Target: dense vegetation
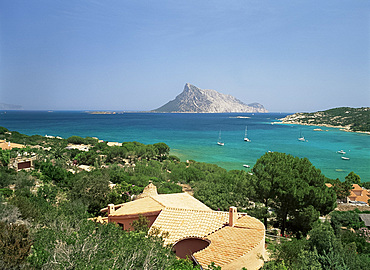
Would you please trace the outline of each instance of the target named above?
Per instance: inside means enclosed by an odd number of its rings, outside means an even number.
[[[310,238],[298,239],[291,239],[291,241],[284,241],[278,245],[271,243],[270,249],[272,260],[264,265],[263,269],[273,270],[294,269],[334,269],[336,270],[367,269],[370,262],[370,230],[363,228],[363,223],[359,222],[359,217],[357,212],[341,212],[335,211],[331,213],[331,223],[327,222],[317,222],[313,228],[308,233]]]
[[[330,109],[329,110],[312,113],[298,113],[289,116],[281,120],[288,122],[292,121],[302,123],[304,124],[317,125],[345,126],[349,126],[351,131],[357,131],[370,132],[370,107],[357,108],[343,107],[338,108]]]
[[[335,208],[336,202],[336,195],[333,189],[329,189],[324,185],[327,180],[320,170],[316,169],[306,158],[302,159],[281,153],[267,153],[256,162],[252,171],[256,177],[253,177],[252,186],[256,191],[251,198],[255,201],[264,203],[265,207],[270,207],[275,209],[277,222],[283,235],[287,228],[298,237],[305,236],[312,227],[313,224],[319,217],[327,214]],[[267,228],[267,216],[264,221]]]
[[[26,148],[0,151],[0,268],[5,269],[19,268],[36,269],[193,269],[193,265],[189,261],[177,259],[170,249],[162,247],[162,239],[155,235],[147,236],[140,225],[138,230],[133,232],[124,232],[112,224],[104,225],[92,222],[87,219],[101,214],[100,209],[105,207],[110,203],[118,204],[132,200],[138,194],[151,182],[157,186],[159,193],[174,193],[181,192],[182,188],[179,184],[190,186],[194,192],[194,196],[214,210],[227,210],[231,206],[237,206],[240,212],[245,212],[264,221],[267,228],[278,227],[282,232],[299,238],[320,229],[316,225],[319,215],[325,215],[334,209],[336,197],[339,191],[326,188],[325,182],[330,181],[306,159],[301,159],[281,153],[267,153],[259,159],[251,172],[243,171],[228,171],[215,165],[193,161],[181,162],[177,157],[169,155],[169,147],[163,143],[145,145],[138,142],[126,142],[119,146],[109,147],[106,142],[100,143],[95,139],[73,136],[67,139],[47,138],[37,135],[29,136],[0,127],[0,139],[25,144]],[[7,168],[11,158],[22,157],[36,157],[35,170],[27,172],[23,171],[17,172]],[[317,244],[307,244],[306,240],[297,240],[301,248],[300,256],[314,256],[310,253]],[[276,260],[271,267],[294,264],[277,252]],[[65,147],[71,144],[82,144],[89,145],[88,152]],[[342,219],[338,217],[333,230],[334,237],[339,237],[338,227]],[[349,182],[361,180],[353,173],[347,177]],[[338,256],[346,250],[335,249],[330,256]],[[82,170],[78,165],[84,165],[89,171]],[[349,185],[340,188],[348,192]],[[351,219],[351,224],[356,224],[356,217]],[[356,229],[362,224],[352,225]],[[368,250],[365,243],[362,250]],[[218,269],[214,265],[209,269]]]

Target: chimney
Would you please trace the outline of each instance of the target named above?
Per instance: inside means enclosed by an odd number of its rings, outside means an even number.
[[[114,204],[108,204],[108,215],[113,214],[111,213],[115,212],[115,209]]]
[[[229,210],[229,226],[234,227],[235,224],[237,219],[237,208],[235,207],[230,207]]]

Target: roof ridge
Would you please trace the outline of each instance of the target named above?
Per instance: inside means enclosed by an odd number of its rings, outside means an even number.
[[[150,198],[165,208],[168,208],[166,206],[157,200],[152,197],[154,196],[148,196],[148,198]],[[160,194],[156,195],[157,196]]]
[[[173,207],[165,207],[165,209],[181,210],[192,211],[200,212],[211,213],[209,212],[215,213],[228,214],[228,212],[222,211],[215,211],[211,209],[211,210],[194,209],[185,208]]]

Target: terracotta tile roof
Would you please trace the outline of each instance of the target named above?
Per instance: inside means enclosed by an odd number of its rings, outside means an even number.
[[[182,239],[189,237],[197,237],[202,238],[215,231],[218,230],[228,223],[229,213],[227,212],[182,209],[174,208],[165,208],[159,215],[151,227],[149,233],[154,230],[154,228],[160,229],[160,231],[169,233],[169,236],[164,239],[164,245],[173,244]],[[239,218],[242,214],[238,214]]]
[[[152,198],[158,202],[166,207],[175,208],[190,209],[199,210],[212,211],[209,207],[204,204],[187,193],[175,193],[173,194],[162,194],[155,196],[151,196],[151,199]]]
[[[191,210],[181,209],[165,208],[160,214],[151,227],[150,232],[155,228],[159,228],[163,232],[167,232],[170,234],[164,240],[165,245],[173,244],[180,240],[191,237],[204,238],[211,241],[209,246],[193,255],[202,266],[207,266],[212,262],[221,267],[230,263],[248,253],[263,241],[265,229],[263,224],[258,220],[252,217],[238,214],[238,219],[234,227],[228,226],[229,212],[224,212]]]
[[[169,233],[164,235],[164,245],[174,244],[183,239],[196,237],[195,238],[205,239],[210,241],[210,245],[204,249],[193,254],[194,256],[201,265],[206,267],[212,262],[226,269],[234,269],[236,265],[245,265],[246,260],[251,260],[260,266],[254,268],[258,269],[264,262],[257,258],[250,259],[248,256],[254,256],[256,252],[264,254],[264,234],[265,230],[264,226],[260,221],[245,214],[237,213],[237,219],[233,228],[228,225],[229,219],[229,212],[213,211],[202,203],[187,193],[172,194],[150,195],[130,202],[115,206],[114,208],[121,207],[108,216],[126,216],[142,214],[154,212],[158,212],[158,216],[150,228],[149,233],[153,232],[157,229],[164,233]]]
[[[138,211],[137,214],[151,212],[153,212],[153,207],[158,211],[167,207],[176,208],[191,209],[198,210],[211,211],[213,210],[187,193],[175,193],[171,194],[161,194],[154,196],[148,196],[129,202],[115,205],[114,207],[116,210],[114,213],[115,216],[122,215],[132,215],[136,211]],[[107,212],[108,208],[106,207],[100,210],[102,212]],[[123,208],[127,208],[127,210],[122,210]],[[145,199],[145,201],[140,201]]]
[[[110,216],[117,216],[136,215],[146,213],[159,211],[165,208],[166,207],[150,197],[147,197],[142,199],[129,202],[122,204],[122,207],[110,214]]]
[[[332,188],[332,184],[330,183],[325,183],[326,186],[330,188],[331,186]]]
[[[353,188],[350,192],[350,194],[348,197],[350,200],[355,201],[361,201],[367,203],[370,198],[370,193],[365,189],[364,189],[357,184],[352,184]],[[360,196],[355,193],[354,191],[361,191],[361,195]]]
[[[166,207],[176,208],[191,209],[204,210],[209,211],[213,211],[209,207],[204,204],[187,193],[160,194],[158,194],[156,186],[151,183],[145,187],[142,193],[137,197],[135,201],[150,197],[158,203]],[[115,211],[126,205],[126,203],[115,205]],[[106,207],[100,210],[102,212],[107,212],[108,208]]]
[[[217,265],[222,267],[230,263],[248,253],[258,245],[264,239],[264,230],[263,225],[261,229],[253,228],[250,229],[238,227],[232,227],[226,226],[220,230],[208,236],[207,239],[211,241],[211,244],[206,248],[194,254],[193,255],[202,266],[210,265],[212,261]],[[246,215],[245,219],[250,219],[252,218]],[[255,227],[260,227],[260,225],[256,225]],[[253,222],[260,222],[256,220]]]
[[[235,227],[250,229],[265,230],[264,224],[255,218],[246,215],[238,219],[235,225]]]
[[[368,195],[362,194],[364,195],[359,196],[355,196],[354,199],[354,201],[361,201],[367,203],[368,203],[368,201],[370,198]]]
[[[359,191],[362,190],[360,191],[364,190],[357,184],[354,184],[352,185],[353,189],[351,189],[355,191]]]

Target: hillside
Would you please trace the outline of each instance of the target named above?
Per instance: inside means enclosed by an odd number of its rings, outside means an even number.
[[[280,119],[283,123],[292,124],[314,125],[317,126],[326,126],[343,128],[344,130],[356,132],[370,132],[370,108],[368,107],[357,108],[343,107],[331,109],[325,111],[321,111],[312,113],[296,113],[292,115],[289,115],[284,118]]]
[[[266,113],[267,111],[262,105],[258,103],[246,104],[232,96],[223,94],[216,91],[207,89],[208,90],[201,89],[188,83],[187,83],[184,88],[183,92],[177,96],[174,100],[170,101],[164,105],[157,109],[153,110],[153,112],[179,112],[186,113],[184,112],[195,113],[225,113],[236,112],[259,113]]]

